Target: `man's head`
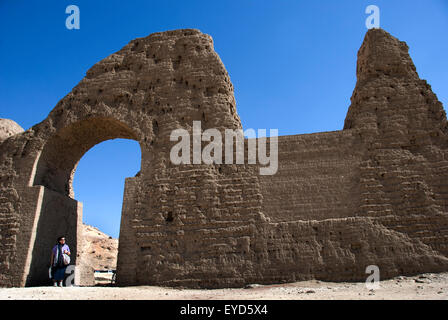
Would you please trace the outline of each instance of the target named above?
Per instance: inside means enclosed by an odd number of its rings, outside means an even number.
[[[57,240],[59,244],[65,244],[65,237],[64,236],[60,236]]]

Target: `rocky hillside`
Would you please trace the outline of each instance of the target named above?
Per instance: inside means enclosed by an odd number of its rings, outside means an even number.
[[[96,270],[116,270],[118,248],[118,239],[115,239],[104,233],[97,228],[92,226],[83,224],[83,243],[81,251],[82,264],[85,266],[89,266]]]
[[[13,120],[0,118],[0,141],[4,140],[13,135],[23,132],[24,130],[21,126],[14,121]]]

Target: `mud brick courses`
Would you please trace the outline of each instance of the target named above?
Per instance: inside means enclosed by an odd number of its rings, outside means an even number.
[[[215,128],[221,131],[241,128],[229,75],[213,47],[212,38],[195,29],[162,32],[134,40],[122,49],[94,65],[79,84],[57,104],[45,120],[24,132],[11,121],[3,118],[0,122],[0,286],[40,285],[45,283],[49,249],[58,235],[64,232],[74,252],[73,262],[82,269],[82,257],[76,252],[81,243],[82,204],[76,200],[72,185],[77,163],[92,146],[109,139],[124,138],[138,141],[142,150],[141,169],[137,175],[126,179],[124,193],[117,268],[117,284],[122,285],[160,285],[215,288],[241,286],[248,283],[270,283],[311,279],[338,281],[361,281],[366,279],[365,268],[369,265],[379,265],[382,278],[448,270],[448,132],[446,115],[441,104],[426,81],[420,79],[409,55],[407,45],[380,29],[369,30],[358,54],[357,81],[342,131],[279,137],[279,170],[274,176],[261,176],[257,165],[173,165],[170,160],[170,133],[178,127],[192,131],[193,121],[201,121],[202,129]]]

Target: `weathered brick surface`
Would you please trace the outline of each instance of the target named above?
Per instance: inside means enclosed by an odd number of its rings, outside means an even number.
[[[343,131],[279,137],[279,170],[274,176],[260,176],[258,165],[175,165],[170,162],[170,134],[173,129],[184,128],[191,132],[193,121],[201,121],[202,128],[233,129],[241,128],[229,76],[213,48],[212,38],[195,30],[176,30],[152,35],[131,41],[127,46],[93,66],[82,81],[54,108],[46,119],[25,132],[5,132],[0,143],[0,286],[42,285],[48,259],[45,252],[60,232],[66,232],[74,251],[81,241],[78,226],[81,220],[82,205],[76,201],[72,186],[76,165],[85,152],[97,143],[114,138],[134,139],[139,142],[142,152],[141,170],[136,176],[126,179],[122,213],[116,281],[121,285],[153,284],[210,287],[240,286],[250,282],[267,283],[315,278],[336,281],[366,279],[365,267],[372,264],[380,267],[382,277],[448,270],[448,145],[446,116],[442,106],[425,81],[419,79],[405,45],[382,30],[370,30],[358,54],[357,81]]]

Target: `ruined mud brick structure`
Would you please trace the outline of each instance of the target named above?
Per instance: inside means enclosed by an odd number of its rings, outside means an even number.
[[[126,179],[122,213],[117,274],[118,285],[157,285],[218,288],[241,286],[247,283],[270,283],[311,279],[338,281],[366,280],[365,268],[369,265],[379,265],[382,278],[416,273],[448,271],[448,135],[446,113],[427,82],[419,78],[406,45],[382,30],[369,30],[358,54],[357,82],[342,131],[279,137],[279,170],[274,176],[260,176],[257,165],[175,165],[170,162],[169,151],[175,143],[169,140],[170,131],[177,128],[191,129],[194,120],[202,121],[202,128],[233,129],[241,128],[229,75],[213,47],[212,38],[196,30],[180,30],[158,33],[132,41],[122,49],[94,65],[79,84],[57,104],[44,121],[23,132],[10,122],[3,120],[0,147],[0,286],[40,285],[47,282],[48,255],[56,235],[65,234],[74,251],[74,264],[81,265],[75,249],[79,247],[82,204],[75,199],[72,182],[77,163],[92,146],[109,139],[124,138],[137,140],[142,150],[141,170],[136,176]]]

